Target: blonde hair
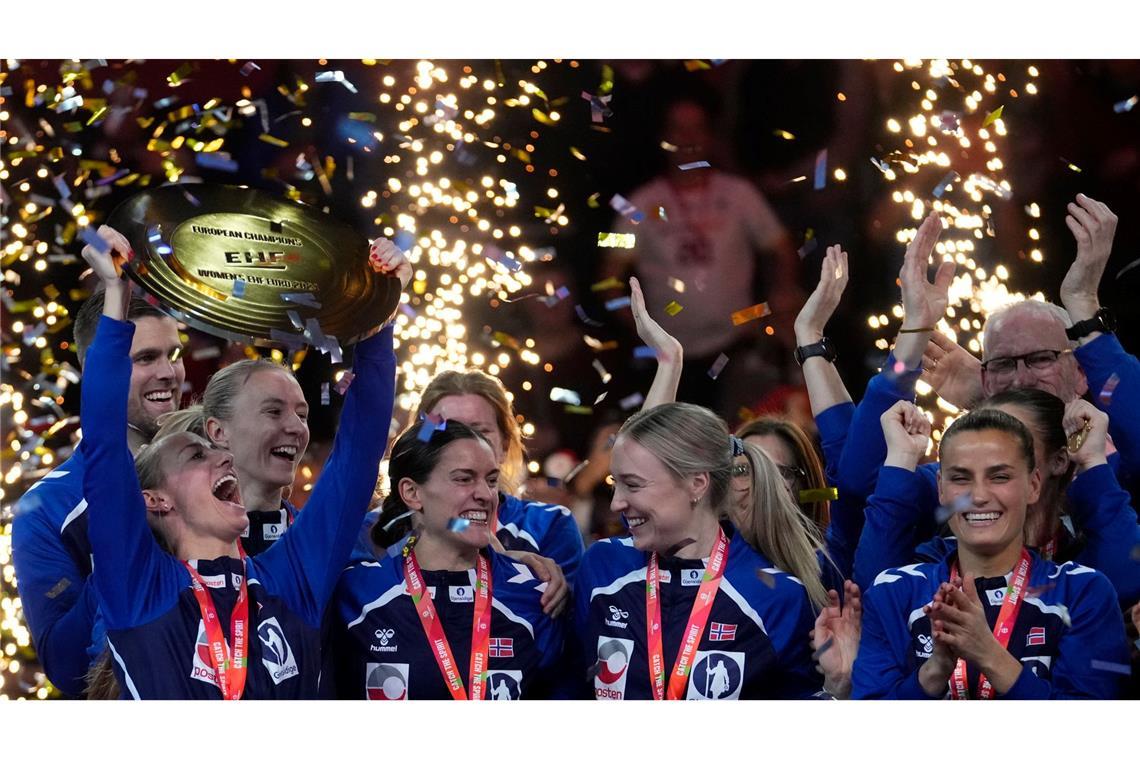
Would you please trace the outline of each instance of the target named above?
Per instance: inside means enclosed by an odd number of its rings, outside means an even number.
[[[209,441],[205,426],[206,417],[202,404],[195,404],[184,409],[162,414],[157,420],[158,429],[151,441],[152,443],[179,432],[192,432]]]
[[[94,663],[90,667],[85,677],[84,698],[88,700],[115,700],[120,698],[120,688],[114,674],[109,647],[105,648]]]
[[[464,372],[449,370],[436,375],[424,390],[414,416],[414,420],[428,413],[445,397],[457,395],[476,395],[486,400],[494,411],[499,430],[506,447],[499,477],[500,489],[507,493],[516,493],[526,476],[524,457],[526,453],[519,424],[505,388],[500,380],[479,370],[471,370]]]
[[[235,414],[234,401],[241,389],[252,375],[260,371],[277,370],[287,373],[290,377],[294,377],[292,371],[287,367],[267,359],[243,359],[227,366],[214,373],[208,382],[201,401],[201,409],[203,420],[213,418],[225,421],[233,420]]]
[[[744,444],[744,454],[749,459],[752,482],[750,502],[739,512],[731,515],[743,538],[777,567],[802,581],[812,602],[819,607],[827,604],[827,593],[821,581],[817,553],[826,550],[818,528],[794,503],[775,464],[756,445]],[[726,424],[708,409],[688,403],[667,403],[639,412],[626,421],[619,432],[648,450],[679,478],[703,472],[709,475],[708,501],[719,516],[728,514],[733,455],[730,435]]]

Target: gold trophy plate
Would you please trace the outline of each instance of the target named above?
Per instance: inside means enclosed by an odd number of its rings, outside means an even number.
[[[230,340],[266,346],[310,344],[324,349],[353,343],[375,333],[400,303],[399,279],[373,271],[368,262],[368,239],[350,226],[308,206],[251,188],[190,183],[163,186],[138,193],[117,207],[106,222],[126,236],[135,254],[126,266],[129,275],[160,308],[192,327]]]

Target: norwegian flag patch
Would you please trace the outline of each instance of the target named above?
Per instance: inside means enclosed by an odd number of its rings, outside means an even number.
[[[514,656],[513,645],[513,638],[491,638],[489,642],[489,656],[497,658],[506,658]]]
[[[1028,633],[1026,641],[1026,646],[1038,646],[1046,644],[1045,627],[1031,627]]]
[[[737,628],[737,624],[726,624],[714,622],[710,624],[710,641],[731,641],[735,639],[736,632]]]

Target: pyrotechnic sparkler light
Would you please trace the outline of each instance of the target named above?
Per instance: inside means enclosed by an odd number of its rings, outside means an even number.
[[[1038,68],[1017,62],[1018,72],[987,72],[981,64],[968,60],[899,60],[893,63],[894,73],[911,81],[910,112],[885,118],[885,127],[894,149],[885,156],[871,158],[890,185],[892,202],[908,208],[913,225],[897,229],[897,242],[906,246],[917,233],[917,225],[933,208],[943,219],[945,228],[936,248],[936,254],[959,265],[950,289],[948,313],[937,323],[938,330],[976,354],[981,354],[981,328],[988,313],[1028,296],[1009,289],[1010,271],[1006,264],[993,260],[986,240],[993,237],[994,204],[1012,202],[1013,191],[1000,150],[1009,136],[1004,106],[1025,95],[1037,95]],[[918,381],[919,402],[934,425],[934,441],[961,411],[933,394],[928,383]],[[1037,223],[1041,212],[1036,202],[1025,203],[1028,260],[1040,264],[1044,259]],[[869,315],[868,324],[873,330],[891,333],[903,316],[902,305],[895,305],[890,314]],[[885,351],[890,345],[886,337],[876,339],[876,347]],[[1039,291],[1027,297],[1044,299]]]

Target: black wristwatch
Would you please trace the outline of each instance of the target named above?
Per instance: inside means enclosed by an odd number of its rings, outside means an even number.
[[[1066,328],[1066,334],[1069,339],[1075,341],[1085,337],[1094,332],[1101,332],[1110,333],[1114,332],[1116,324],[1113,316],[1107,308],[1101,307],[1092,318],[1077,322],[1071,327]]]
[[[811,357],[818,356],[822,357],[829,362],[834,363],[837,357],[837,353],[833,344],[828,337],[823,337],[820,341],[806,346],[797,346],[793,354],[798,365],[802,366],[805,360]]]

